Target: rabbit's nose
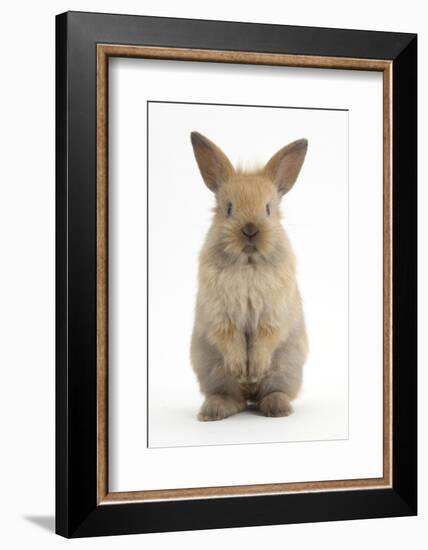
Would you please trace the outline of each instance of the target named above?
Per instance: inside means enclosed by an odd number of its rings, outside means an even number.
[[[258,228],[255,224],[251,223],[247,223],[241,228],[241,232],[247,237],[250,238],[255,236],[258,232]]]

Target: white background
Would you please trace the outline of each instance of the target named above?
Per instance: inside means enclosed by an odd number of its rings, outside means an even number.
[[[195,63],[115,59],[110,64],[109,161],[110,175],[110,279],[109,480],[113,491],[382,477],[382,79],[380,73],[287,68],[200,64],[195,72]],[[194,416],[201,401],[188,359],[195,293],[196,255],[206,230],[212,198],[201,181],[188,138],[194,125],[224,147],[234,162],[266,160],[285,143],[303,135],[311,142],[300,179],[284,199],[285,221],[296,249],[311,346],[302,398],[295,402],[296,414],[287,418],[271,419],[247,413],[216,423],[198,423]],[[149,274],[150,313],[149,376],[150,449],[146,449],[146,349],[145,345],[146,275],[145,231],[146,171],[145,154],[146,98],[221,102],[277,105],[284,101],[293,106],[350,108],[349,114],[304,110],[239,109],[212,107],[150,107]],[[348,247],[351,286],[349,308],[350,335],[349,371],[352,384],[348,385]],[[349,186],[348,181],[348,138],[352,144],[349,153]],[[350,407],[348,439],[348,386]]]
[[[149,446],[154,447],[344,439],[348,438],[348,111],[159,103],[149,103],[149,280],[150,297],[149,320]],[[189,361],[189,352],[197,287],[198,254],[210,224],[215,200],[201,178],[189,139],[190,133],[194,128],[220,145],[234,164],[264,165],[275,152],[291,141],[303,137],[309,139],[309,150],[297,182],[292,191],[282,201],[283,222],[297,257],[299,286],[302,294],[310,347],[309,358],[304,368],[304,385],[298,400],[293,403],[297,413],[288,418],[272,419],[248,411],[216,424],[198,423],[196,414],[203,400]],[[271,88],[273,78],[287,102],[287,80],[278,78],[282,71],[265,68],[261,89]],[[247,69],[238,79],[242,99],[246,101],[247,78],[254,78]],[[131,192],[124,177],[118,185],[124,194]],[[214,77],[211,63],[201,81]],[[147,79],[141,66],[141,91]],[[228,65],[227,73],[232,79],[234,68]],[[206,85],[215,94],[212,80]],[[231,88],[222,79],[221,88]],[[121,369],[120,354],[116,369]],[[194,86],[190,85],[191,94],[194,98]],[[116,182],[110,180],[110,189]]]
[[[54,120],[54,14],[69,9],[252,21],[258,22],[386,30],[420,33],[420,87],[425,84],[428,24],[419,1],[409,0],[405,5],[386,1],[345,3],[339,0],[320,3],[315,0],[287,5],[271,0],[251,4],[218,0],[215,4],[196,1],[148,0],[144,2],[107,0],[86,2],[60,0],[56,2],[18,2],[4,6],[0,22],[3,51],[0,114],[0,136],[3,155],[0,164],[0,247],[2,263],[0,293],[1,347],[0,417],[2,440],[0,483],[3,495],[0,502],[1,544],[10,549],[27,547],[48,549],[69,546],[81,548],[140,548],[143,544],[152,549],[176,547],[216,549],[220,546],[240,545],[256,549],[271,543],[304,548],[318,547],[341,550],[345,544],[349,550],[380,544],[392,550],[400,550],[411,542],[413,548],[424,548],[427,526],[426,507],[427,487],[425,470],[420,471],[420,517],[411,518],[266,527],[200,532],[79,540],[68,542],[52,534],[54,503]],[[426,407],[420,398],[420,463],[426,458]],[[426,127],[426,108],[420,102],[420,137],[424,138]],[[420,139],[420,183],[424,180],[423,152],[426,148],[425,140]],[[420,397],[428,391],[425,374],[421,367],[419,382]],[[421,366],[423,341],[428,335],[420,323]],[[420,184],[420,212],[426,204],[426,196]],[[420,258],[420,281],[423,281],[424,261]],[[418,243],[421,253],[425,238]],[[423,221],[420,215],[421,237]]]

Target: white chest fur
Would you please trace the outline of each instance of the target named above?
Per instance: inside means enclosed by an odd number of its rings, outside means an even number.
[[[216,273],[211,276],[209,289],[211,314],[228,319],[241,330],[254,330],[261,321],[276,323],[284,314],[286,306],[286,282],[281,274],[269,267],[249,265],[234,266]]]

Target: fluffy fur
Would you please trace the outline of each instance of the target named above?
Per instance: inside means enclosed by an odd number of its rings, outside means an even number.
[[[297,396],[302,380],[302,371],[308,348],[301,298],[296,280],[295,259],[290,243],[280,220],[279,204],[282,195],[290,190],[298,176],[306,154],[307,140],[297,140],[277,152],[264,168],[249,172],[235,169],[220,148],[200,134],[193,132],[191,138],[196,159],[202,176],[209,189],[215,193],[216,203],[214,218],[200,254],[199,283],[191,348],[191,361],[205,399],[198,417],[202,421],[219,420],[244,410],[251,405],[267,416],[286,416],[292,413],[291,401]]]

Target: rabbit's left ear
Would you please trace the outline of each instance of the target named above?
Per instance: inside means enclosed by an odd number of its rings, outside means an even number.
[[[304,161],[308,145],[307,139],[300,139],[289,144],[281,149],[269,160],[264,169],[265,174],[269,176],[276,187],[281,196],[288,192],[293,186],[298,176]]]
[[[191,132],[191,141],[197,163],[203,179],[208,188],[215,193],[218,191],[219,187],[227,181],[234,172],[234,169],[230,161],[221,149],[206,137],[197,132]]]

